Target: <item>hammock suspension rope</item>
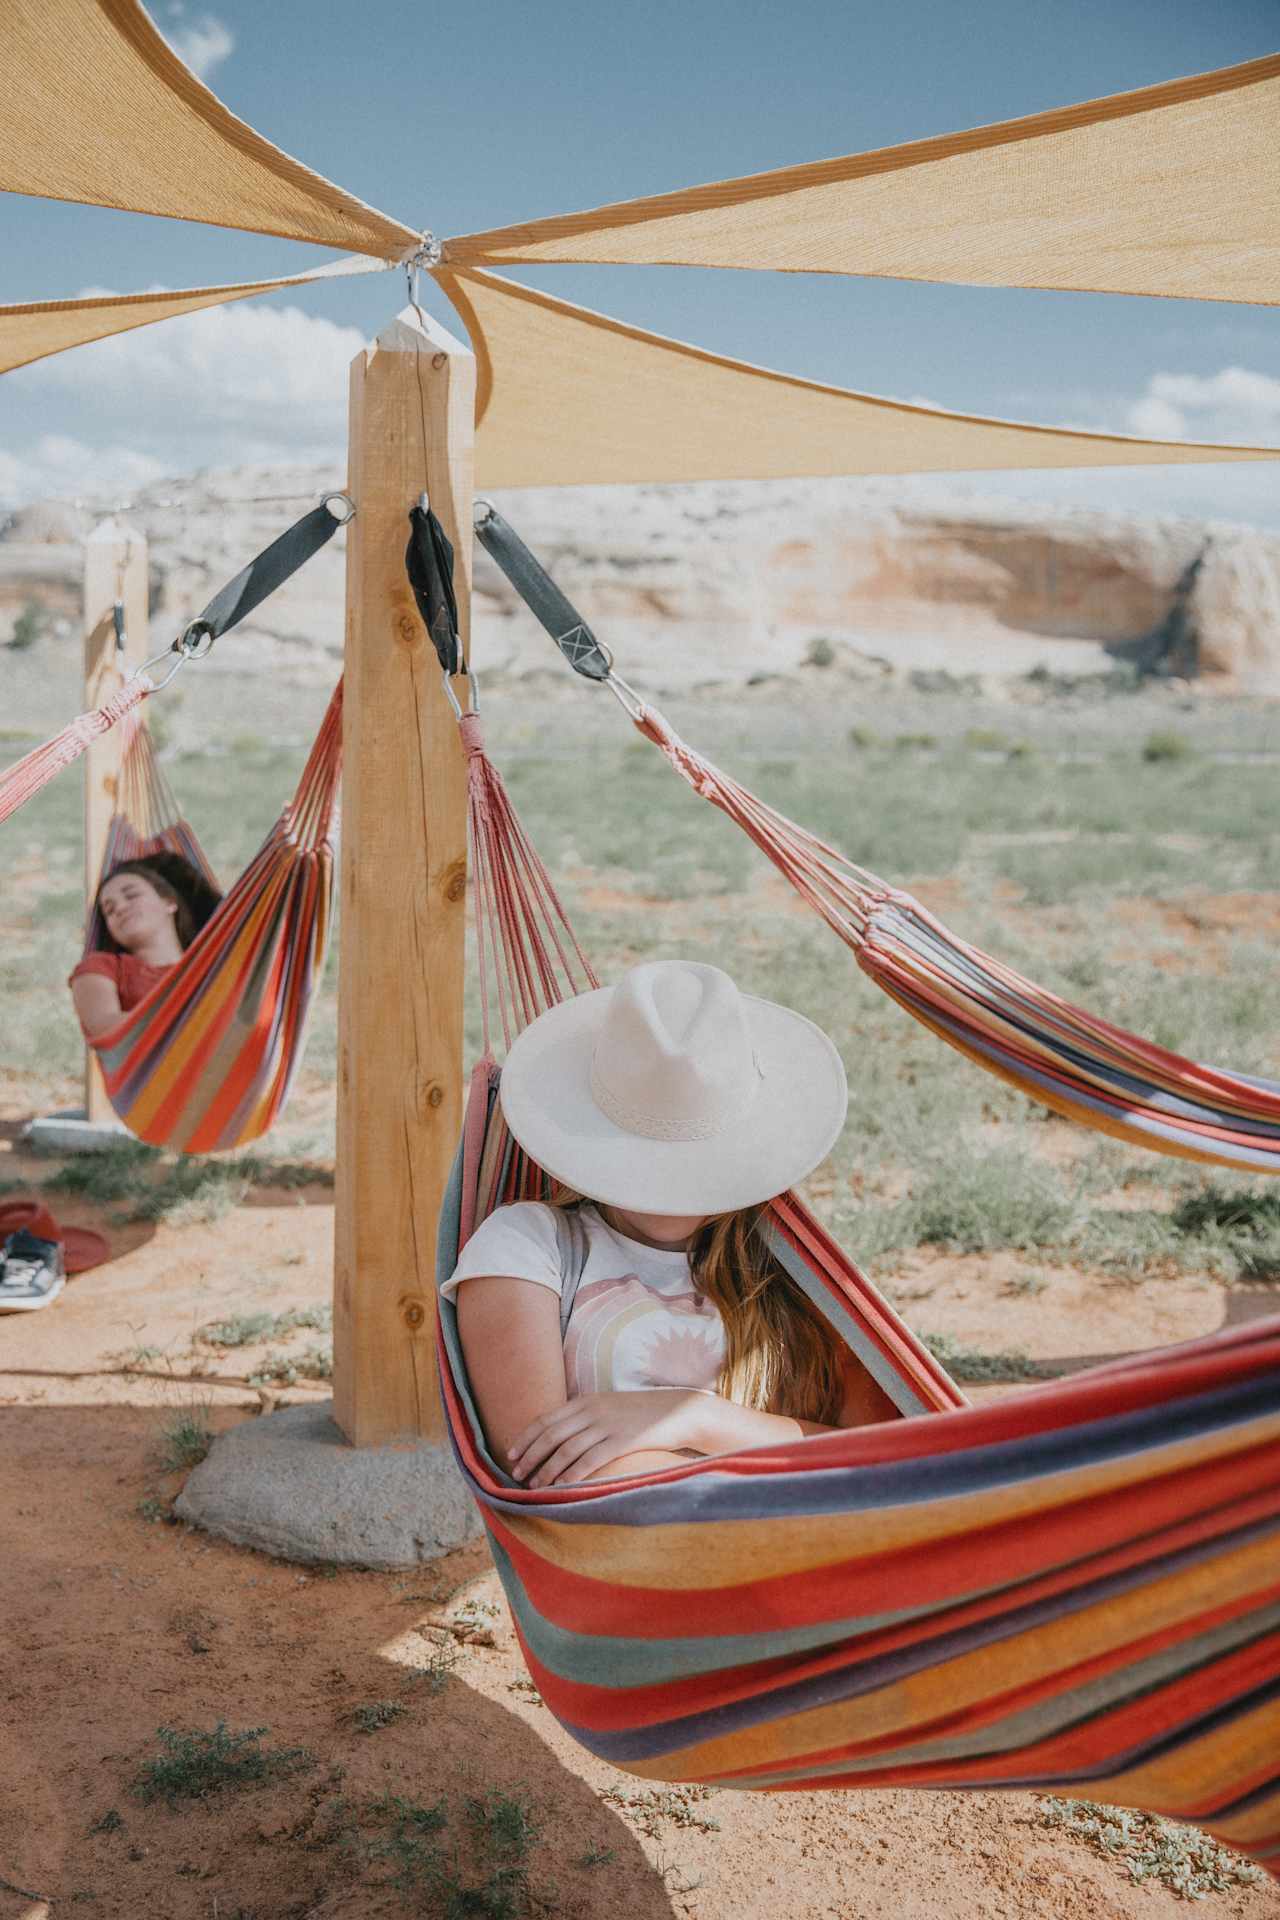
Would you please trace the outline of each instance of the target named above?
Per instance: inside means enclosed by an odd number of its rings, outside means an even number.
[[[1280,1083],[1187,1060],[1068,1002],[953,934],[912,896],[886,882],[762,801],[692,748],[614,671],[611,657],[510,526],[487,501],[477,503],[477,535],[578,674],[609,687],[640,732],[690,787],[735,822],[851,951],[863,972],[918,1021],[981,1067],[1063,1115],[1104,1133],[1166,1154],[1253,1173],[1280,1173]]]
[[[1191,1820],[1280,1872],[1280,1592],[1275,1549],[1280,1520],[1280,1317],[970,1407],[936,1360],[793,1194],[767,1208],[767,1238],[783,1266],[905,1417],[620,1481],[534,1489],[515,1484],[491,1458],[471,1394],[452,1302],[439,1300],[441,1385],[455,1454],[481,1511],[530,1674],[556,1719],[588,1751],[642,1778],[779,1791],[818,1787],[1058,1788]],[[549,1197],[546,1179],[504,1127],[491,1003],[506,1043],[544,1008],[598,983],[548,874],[514,811],[472,714],[463,715],[483,1053],[473,1072],[462,1140],[440,1216],[437,1274],[443,1284],[475,1226],[497,1204]]]

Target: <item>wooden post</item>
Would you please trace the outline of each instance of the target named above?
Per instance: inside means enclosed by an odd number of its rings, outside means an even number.
[[[455,550],[455,583],[463,645],[469,641],[475,362],[467,346],[408,307],[351,363],[349,488],[357,510],[348,532],[335,1221],[334,1418],[355,1446],[445,1437],[435,1363],[435,1235],[439,1203],[457,1145],[462,1113],[462,1008],[466,879],[465,768],[455,718],[442,688],[440,666],[414,602],[404,566],[410,511],[424,488]]]
[[[147,659],[148,629],[148,561],[145,535],[109,518],[87,535],[84,554],[84,711],[97,707],[117,690],[124,678]],[[84,755],[84,831],[86,914],[89,910],[99,881],[109,823],[116,809],[122,738],[119,729],[112,729],[93,744]],[[95,1053],[85,1047],[85,1114],[89,1123],[115,1123]],[[118,600],[124,606],[124,644],[118,643],[114,609]]]

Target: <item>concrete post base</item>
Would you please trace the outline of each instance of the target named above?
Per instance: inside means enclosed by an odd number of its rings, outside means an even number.
[[[330,1401],[311,1406],[294,1406],[238,1425],[218,1437],[206,1459],[190,1475],[174,1509],[179,1517],[233,1542],[301,1563],[355,1565],[380,1570],[404,1569],[440,1557],[482,1532],[480,1518],[447,1446],[352,1447],[333,1420]]]
[[[22,1130],[21,1140],[39,1151],[54,1153],[71,1153],[100,1151],[133,1139],[133,1135],[119,1121],[109,1120],[89,1122],[83,1109],[73,1109],[35,1118]]]

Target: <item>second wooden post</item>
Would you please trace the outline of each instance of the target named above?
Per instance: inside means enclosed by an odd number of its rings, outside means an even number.
[[[124,678],[146,660],[148,636],[148,562],[146,537],[131,528],[108,518],[86,537],[84,553],[84,711],[95,709],[118,690]],[[84,757],[86,915],[90,914],[98,886],[110,822],[117,808],[122,736],[120,730],[112,730],[91,745]],[[85,1047],[85,1117],[89,1123],[116,1125],[95,1052]],[[122,615],[118,625],[115,614],[118,605]]]
[[[468,347],[413,308],[406,308],[351,365],[349,486],[357,511],[348,531],[335,1219],[334,1412],[348,1440],[358,1446],[444,1437],[435,1363],[434,1253],[437,1213],[461,1125],[466,816],[464,759],[434,650],[416,608],[404,566],[409,511],[425,488],[452,544],[462,644],[469,644],[475,361]]]

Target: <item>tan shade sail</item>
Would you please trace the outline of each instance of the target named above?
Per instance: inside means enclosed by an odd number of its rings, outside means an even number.
[[[587,483],[617,483],[1132,465],[1280,459],[1280,448],[1245,448],[1156,441],[1029,425],[941,411],[781,375],[681,344],[485,273],[441,271],[434,276],[464,319],[478,358],[476,482],[490,487]]]
[[[399,258],[420,239],[416,231],[370,208],[272,145],[230,112],[176,56],[136,0],[0,0],[0,188],[25,194],[93,204],[266,233],[391,259]]]
[[[996,125],[451,239],[443,252],[448,265],[553,262],[666,264],[842,273],[968,284],[1085,290],[1280,304],[1280,54],[1245,64]]]
[[[153,291],[128,295],[107,294],[82,298],[29,303],[0,307],[0,374],[67,349],[171,317],[281,289],[352,274],[385,271],[385,262],[349,257],[303,273],[268,280],[192,289]]]

